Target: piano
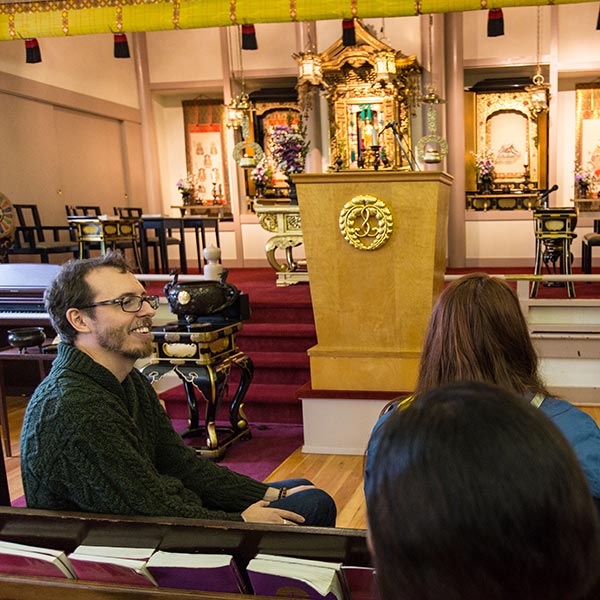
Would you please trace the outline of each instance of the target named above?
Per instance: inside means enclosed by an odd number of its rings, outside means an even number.
[[[48,264],[20,264],[12,263],[10,264],[0,264],[0,328],[4,331],[9,328],[22,326],[49,325],[49,317],[45,310],[43,298],[44,291],[60,270],[60,265]],[[6,339],[4,334],[1,345],[6,346]]]
[[[44,291],[60,270],[60,265],[40,263],[35,264],[23,263],[1,263],[0,268],[0,350],[8,348],[7,335],[8,330],[19,327],[40,326],[44,327],[48,339],[52,340],[56,335],[51,325],[49,317],[45,310],[43,298]],[[39,376],[36,364],[28,362],[19,362],[9,369],[5,369],[5,388],[8,395],[18,395],[31,392],[39,382]]]

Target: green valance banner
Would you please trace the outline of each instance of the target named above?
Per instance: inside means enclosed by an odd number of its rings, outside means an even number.
[[[489,2],[485,0],[57,0],[53,1],[19,2],[8,1],[0,4],[0,40],[15,40],[36,37],[51,37],[72,35],[199,28],[258,23],[308,21],[336,19],[412,16],[421,14],[485,10],[493,8],[582,3],[577,0],[494,0]]]

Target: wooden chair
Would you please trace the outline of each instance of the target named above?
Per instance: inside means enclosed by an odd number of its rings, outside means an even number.
[[[141,242],[147,248],[152,248],[153,252],[153,258],[154,272],[159,273],[168,270],[168,265],[159,265],[160,255],[160,245],[159,238],[154,235],[148,236],[140,227],[140,236],[145,235],[145,239]],[[141,220],[143,212],[142,208],[136,207],[113,207],[114,213],[121,218],[136,219]],[[172,234],[172,230],[168,230],[166,238],[167,247],[177,245],[181,251],[181,239]]]
[[[67,217],[76,216],[99,216],[102,214],[99,206],[75,205],[65,205]]]
[[[33,204],[14,204],[13,208],[16,214],[17,226],[15,232],[14,243],[9,252],[15,255],[39,255],[42,263],[49,263],[49,254],[59,254],[72,253],[75,258],[78,254],[78,247],[69,225],[59,226],[46,226],[42,225],[37,205]]]
[[[596,219],[594,221],[594,232],[592,233],[585,234],[582,239],[582,272],[588,274],[592,274],[592,248],[596,246],[600,246],[600,220]]]

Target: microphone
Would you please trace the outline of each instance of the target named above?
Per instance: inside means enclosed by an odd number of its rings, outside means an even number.
[[[397,121],[393,120],[388,123],[379,131],[378,135],[380,135],[387,129],[396,127],[398,123]]]
[[[553,192],[558,190],[559,186],[555,183],[550,189],[546,190],[539,195],[539,201],[541,201],[543,209],[547,209],[548,208],[547,201],[548,196]]]

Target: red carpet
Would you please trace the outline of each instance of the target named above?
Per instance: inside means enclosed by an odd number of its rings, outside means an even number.
[[[262,481],[289,456],[303,444],[303,429],[302,425],[274,423],[266,423],[262,424],[251,424],[252,439],[236,441],[228,448],[224,458],[218,464],[224,466],[234,471]],[[188,421],[182,420],[174,420],[174,426],[176,430],[180,431],[186,427]]]

